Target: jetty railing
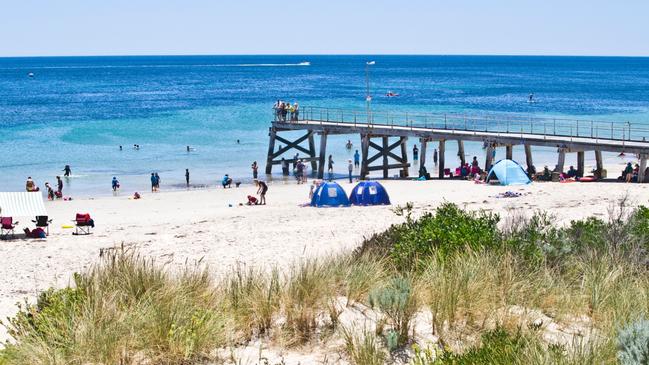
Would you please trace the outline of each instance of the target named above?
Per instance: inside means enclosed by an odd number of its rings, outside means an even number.
[[[391,127],[427,128],[457,131],[507,133],[542,135],[564,137],[580,137],[624,141],[646,141],[649,137],[649,128],[626,122],[612,122],[530,116],[515,114],[476,114],[440,113],[376,112],[307,106],[301,107],[297,116],[289,114],[285,117],[275,112],[273,119],[277,122],[291,122],[306,121],[328,123],[332,122],[356,125],[365,125]]]

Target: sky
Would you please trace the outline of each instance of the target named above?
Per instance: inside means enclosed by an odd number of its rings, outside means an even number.
[[[421,54],[582,55],[649,56],[649,0],[413,0],[392,1],[380,0],[290,0],[277,1],[243,0],[1,0],[0,5],[0,56],[132,55],[235,54]]]

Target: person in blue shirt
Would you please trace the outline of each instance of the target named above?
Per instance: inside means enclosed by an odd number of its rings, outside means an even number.
[[[354,154],[354,167],[358,168],[360,163],[360,155],[358,150],[356,150]]]
[[[221,184],[222,182],[223,188],[231,188],[232,180],[229,176],[228,174],[225,174],[223,178]]]
[[[112,180],[112,188],[114,192],[116,192],[118,188],[119,190],[120,185],[116,177],[113,177]]]
[[[154,173],[151,173],[150,182],[151,180],[151,191],[154,192],[156,188],[156,178]]]

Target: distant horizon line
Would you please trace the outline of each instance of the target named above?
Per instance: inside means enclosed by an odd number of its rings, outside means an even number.
[[[100,54],[76,55],[72,54],[64,55],[24,55],[0,56],[0,59],[39,58],[63,58],[118,57],[207,57],[211,56],[228,57],[255,56],[269,56],[280,57],[284,56],[299,57],[345,56],[368,57],[395,56],[446,57],[553,57],[558,58],[562,57],[571,58],[649,58],[649,55],[599,55],[595,54],[591,55],[576,54],[572,55],[566,54],[481,54],[435,54],[413,53],[392,53],[362,54],[358,53],[304,54],[281,54],[269,53],[231,54],[227,53],[221,54],[193,54]]]

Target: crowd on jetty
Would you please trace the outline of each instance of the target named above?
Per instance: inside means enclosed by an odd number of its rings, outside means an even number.
[[[299,106],[297,102],[293,103],[287,102],[281,100],[277,100],[277,102],[273,106],[275,116],[275,120],[283,122],[290,121],[295,121],[299,120]]]

